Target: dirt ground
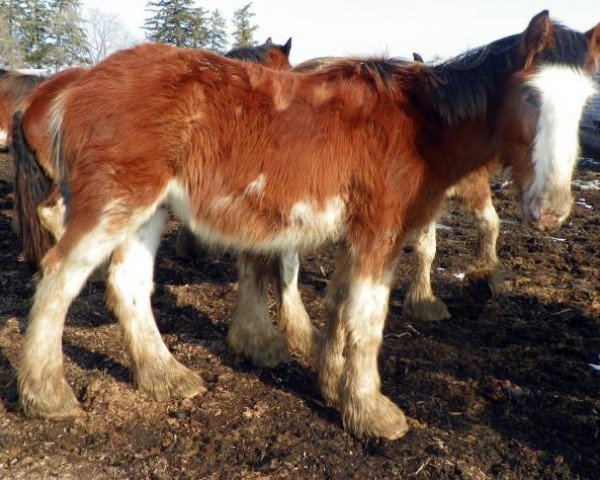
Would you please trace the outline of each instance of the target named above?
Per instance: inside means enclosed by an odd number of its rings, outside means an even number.
[[[13,199],[9,156],[0,154],[0,478],[125,478],[154,479],[199,478],[288,478],[543,479],[600,478],[600,374],[589,365],[600,361],[600,191],[587,188],[574,191],[578,202],[569,223],[552,236],[520,226],[520,212],[509,189],[496,189],[496,204],[503,219],[499,254],[510,275],[499,297],[487,300],[485,296],[465,296],[459,277],[468,265],[475,246],[475,229],[468,216],[451,205],[438,232],[439,247],[434,274],[434,289],[448,303],[453,319],[441,322],[410,322],[402,317],[402,302],[408,278],[409,248],[398,272],[380,360],[384,391],[410,416],[411,432],[400,441],[358,440],[343,431],[338,413],[324,406],[316,386],[314,369],[308,360],[298,358],[274,370],[260,369],[228,353],[225,338],[236,290],[236,271],[232,254],[199,258],[194,263],[179,261],[173,252],[178,226],[171,221],[158,256],[154,308],[164,339],[177,358],[201,374],[210,390],[202,397],[181,402],[152,402],[133,389],[118,326],[103,305],[104,285],[89,284],[69,312],[64,338],[66,376],[83,404],[84,416],[68,421],[27,420],[19,410],[15,385],[15,364],[34,286],[32,273],[19,257],[18,243],[9,226]],[[318,324],[323,321],[323,292],[332,268],[330,250],[304,255],[301,288],[309,312]],[[576,177],[588,186],[600,183],[599,165],[587,161]]]

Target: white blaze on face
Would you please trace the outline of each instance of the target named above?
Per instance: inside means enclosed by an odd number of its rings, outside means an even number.
[[[583,110],[588,100],[595,92],[594,82],[591,76],[574,67],[555,65],[548,65],[542,67],[528,82],[540,96],[540,112],[533,154],[535,172],[533,182],[524,200],[530,212],[536,220],[542,218],[545,212],[550,212],[559,218],[559,224],[569,212],[571,203],[570,182],[579,151],[579,125]]]

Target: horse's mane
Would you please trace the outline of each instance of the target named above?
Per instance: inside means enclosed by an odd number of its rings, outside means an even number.
[[[302,73],[313,72],[326,69],[328,67],[339,65],[340,63],[344,61],[344,58],[338,57],[319,57],[310,59],[300,63],[293,67],[294,72]]]
[[[585,64],[588,48],[588,41],[584,34],[570,29],[557,22],[553,22],[554,27],[553,32],[553,43],[543,51],[541,57],[544,62],[549,63],[558,63],[573,66],[580,66]]]
[[[45,79],[45,77],[17,72],[14,71],[0,70],[0,95],[9,97],[10,99],[14,101],[18,100],[28,93],[32,88]]]
[[[223,55],[226,57],[242,61],[253,63],[260,63],[258,64],[266,63],[268,60],[267,54],[268,48],[263,45],[253,47],[241,47],[233,49]]]
[[[400,84],[420,84],[424,94],[447,125],[466,118],[481,118],[487,111],[489,98],[498,84],[498,80],[511,74],[521,68],[523,59],[517,54],[522,34],[515,34],[495,41],[487,45],[470,50],[458,56],[440,63],[424,64],[397,58],[346,58],[340,59],[328,58],[310,60],[295,67],[297,72],[324,71],[336,72],[342,76],[358,75],[371,83],[382,93],[394,94]],[[553,23],[554,36],[552,44],[544,50],[541,61],[550,63],[555,62],[570,65],[583,65],[587,51],[587,43],[583,34],[569,29],[557,23]]]

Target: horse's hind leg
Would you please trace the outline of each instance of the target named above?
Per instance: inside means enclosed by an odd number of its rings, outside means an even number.
[[[277,289],[281,304],[279,325],[291,349],[306,355],[317,356],[320,339],[320,333],[312,324],[303,304],[298,286],[299,264],[298,252],[293,249],[282,254],[279,260],[279,269],[277,277]]]
[[[414,265],[411,282],[407,293],[404,300],[404,308],[403,312],[405,316],[420,320],[441,320],[450,318],[450,314],[444,302],[434,295],[431,286],[431,268],[436,252],[436,238],[435,221],[433,221],[416,235],[414,245],[413,261]]]
[[[251,359],[255,364],[268,367],[273,367],[290,358],[286,340],[268,319],[268,281],[274,274],[274,262],[272,258],[246,253],[241,253],[238,259],[239,284],[236,304],[231,325],[228,334],[228,343],[233,352]]]
[[[172,396],[181,398],[190,397],[205,391],[201,378],[176,360],[163,342],[152,312],[150,297],[153,289],[153,280],[154,260],[166,218],[166,212],[159,208],[149,220],[117,247],[112,257],[109,268],[107,291],[107,302],[116,315],[123,330],[132,364],[135,385],[155,399],[164,399]]]
[[[76,414],[78,410],[78,401],[64,378],[62,348],[61,342],[65,318],[68,308],[90,274],[100,263],[108,257],[119,241],[118,234],[108,231],[108,223],[99,218],[94,219],[89,212],[84,224],[91,225],[88,229],[76,218],[71,219],[71,228],[67,228],[59,243],[47,253],[42,262],[43,275],[37,287],[26,333],[24,338],[18,371],[18,388],[21,405],[27,415],[33,417],[62,417]]]

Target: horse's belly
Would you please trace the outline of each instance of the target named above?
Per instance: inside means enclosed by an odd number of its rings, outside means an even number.
[[[280,208],[276,205],[270,206],[268,215],[261,213],[260,209],[254,209],[244,195],[238,197],[226,196],[202,200],[208,203],[200,208],[192,204],[184,189],[178,184],[172,184],[169,189],[169,202],[176,216],[189,227],[203,243],[241,250],[248,250],[263,253],[280,252],[293,249],[307,249],[314,248],[326,242],[339,239],[345,232],[345,203],[339,196],[331,197],[324,201],[318,202],[310,199],[294,202],[290,208]]]

